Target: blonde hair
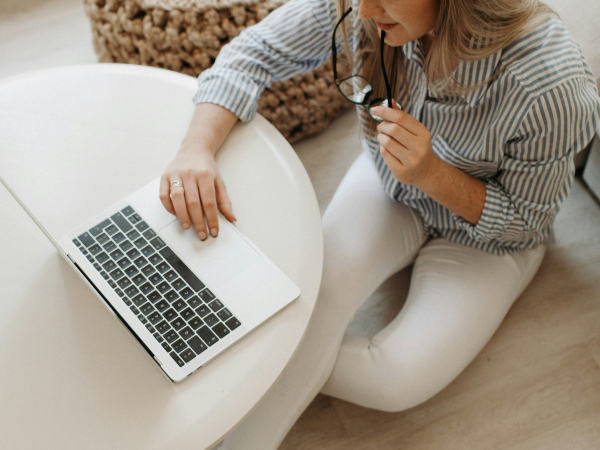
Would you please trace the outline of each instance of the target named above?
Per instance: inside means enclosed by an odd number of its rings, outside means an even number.
[[[466,85],[452,73],[459,62],[471,62],[486,58],[512,43],[540,22],[550,14],[556,14],[550,7],[537,0],[438,0],[439,7],[437,23],[434,30],[435,38],[425,60],[424,69],[430,87],[439,92],[452,93],[464,92],[475,89],[495,79],[508,65],[508,63],[488,79],[476,85]],[[379,32],[373,20],[363,20],[360,53],[363,63],[361,75],[367,79],[373,87],[372,98],[386,98],[385,87],[381,70],[379,46],[380,42]],[[384,46],[384,60],[394,98],[408,100],[408,94],[402,47]],[[342,15],[346,10],[346,0],[337,0],[337,6]],[[343,25],[344,38],[346,43],[346,56],[352,62],[352,57],[347,43],[346,30]],[[474,37],[479,44],[474,46],[470,43]],[[378,124],[372,121],[371,132]],[[522,54],[518,54],[511,62],[519,58]]]

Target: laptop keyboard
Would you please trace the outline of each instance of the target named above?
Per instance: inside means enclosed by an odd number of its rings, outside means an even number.
[[[239,321],[205,285],[175,254],[140,217],[130,205],[79,236],[73,242],[137,317],[153,335],[179,366],[183,366],[241,325]]]

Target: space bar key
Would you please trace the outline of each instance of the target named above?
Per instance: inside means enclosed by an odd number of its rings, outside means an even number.
[[[205,286],[184,263],[180,259],[169,247],[165,247],[159,251],[159,252],[165,259],[179,274],[192,288],[194,291],[198,292],[202,290]]]

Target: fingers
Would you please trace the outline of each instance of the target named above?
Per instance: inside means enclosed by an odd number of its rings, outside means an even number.
[[[207,234],[199,191],[196,179],[193,175],[189,174],[183,177],[183,181],[187,211],[193,225],[195,231],[199,238],[202,240],[206,239]]]
[[[237,219],[234,214],[232,209],[232,205],[226,189],[225,184],[220,176],[217,176],[215,180],[215,188],[216,196],[219,208],[223,215],[231,222],[235,222]]]
[[[208,229],[211,236],[217,237],[218,233],[218,220],[214,178],[207,174],[199,177],[198,184],[201,197],[202,205],[208,226]]]
[[[423,125],[417,120],[408,114],[401,110],[377,106],[370,111],[377,116],[390,122],[400,125],[414,135],[420,134],[423,130]]]
[[[176,215],[184,229],[190,228],[190,219],[188,214],[186,202],[185,197],[185,191],[183,186],[172,186],[172,182],[180,180],[172,179],[170,181],[170,194],[171,200],[175,210]]]
[[[416,136],[400,125],[396,124],[392,122],[385,122],[378,125],[377,128],[380,134],[386,135],[394,139],[403,146],[407,148],[415,148],[418,144],[419,140],[417,136]]]
[[[170,183],[169,178],[165,175],[161,176],[160,184],[159,195],[161,202],[167,211],[175,216],[175,210],[172,203],[170,196]]]

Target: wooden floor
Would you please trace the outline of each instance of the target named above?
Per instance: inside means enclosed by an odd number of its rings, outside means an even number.
[[[289,433],[279,450],[414,449],[468,450],[472,449],[583,450],[600,449],[600,206],[577,180],[556,221],[556,243],[549,248],[540,270],[529,287],[516,302],[492,340],[459,377],[440,393],[420,406],[398,413],[382,413],[321,395],[316,398]],[[3,0],[0,9],[0,78],[35,69],[59,65],[95,62],[90,29],[83,11],[82,0]],[[359,151],[355,134],[356,122],[351,111],[334,122],[326,132],[294,145],[315,186],[321,210],[325,209],[345,171]],[[361,311],[352,327],[370,336],[392,319],[393,314],[365,324],[370,312],[382,305],[388,310],[400,311],[411,273],[409,267],[386,282]]]

